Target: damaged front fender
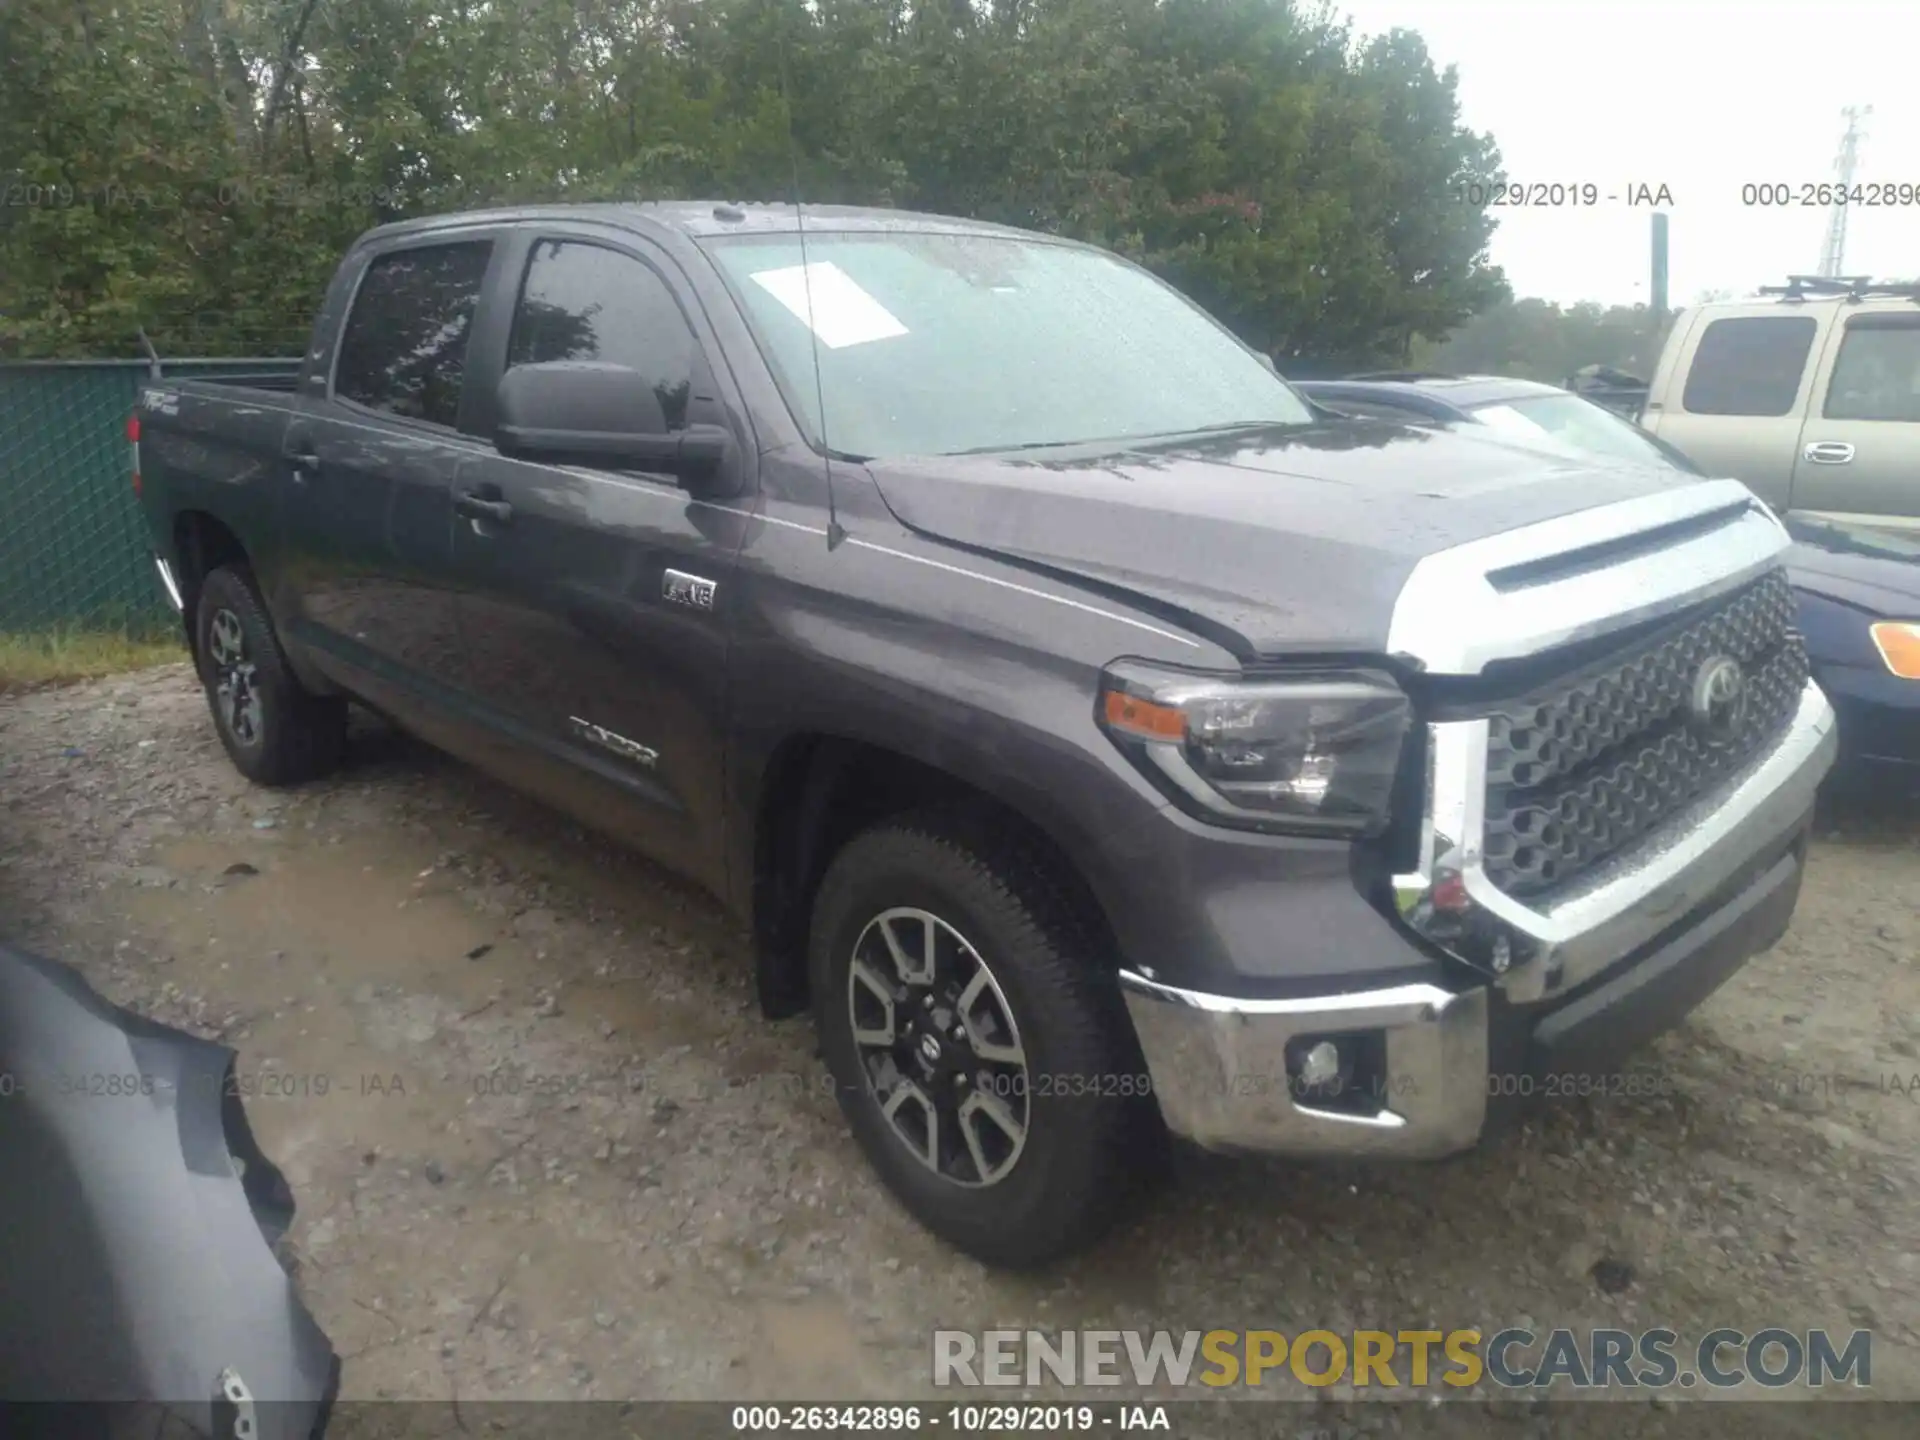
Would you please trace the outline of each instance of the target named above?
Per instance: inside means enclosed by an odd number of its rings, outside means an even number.
[[[0,945],[0,1399],[62,1407],[83,1401],[153,1412],[171,1436],[183,1424],[198,1435],[304,1440],[321,1433],[338,1382],[339,1360],[273,1251],[292,1219],[293,1199],[283,1175],[258,1151],[233,1081],[234,1051],[111,1005],[67,966]]]

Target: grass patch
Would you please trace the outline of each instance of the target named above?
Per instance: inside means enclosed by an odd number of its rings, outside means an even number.
[[[25,633],[0,632],[0,694],[109,675],[185,660],[188,656],[183,640],[173,633],[156,633],[151,627],[119,629],[61,626]]]

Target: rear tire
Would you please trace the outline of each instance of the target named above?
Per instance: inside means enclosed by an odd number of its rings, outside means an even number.
[[[210,572],[201,585],[195,612],[195,652],[199,671],[220,738],[236,768],[249,779],[267,786],[293,785],[319,777],[336,767],[344,751],[347,715],[344,699],[315,695],[303,688],[291,670],[251,573],[242,565],[227,565]]]
[[[1091,926],[1054,877],[1053,858],[993,817],[959,808],[880,823],[849,842],[831,862],[814,901],[809,953],[816,1026],[843,1112],[870,1163],[911,1213],[932,1232],[990,1265],[1023,1268],[1045,1264],[1097,1239],[1160,1167],[1164,1141],[1130,1020]]]

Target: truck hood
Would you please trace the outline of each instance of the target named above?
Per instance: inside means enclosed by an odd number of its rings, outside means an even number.
[[[874,482],[897,519],[917,533],[1124,596],[1245,657],[1311,652],[1383,652],[1395,603],[1414,564],[1427,555],[1495,533],[1672,488],[1672,471],[1555,454],[1493,437],[1363,420],[1259,429],[1174,441],[870,462]]]

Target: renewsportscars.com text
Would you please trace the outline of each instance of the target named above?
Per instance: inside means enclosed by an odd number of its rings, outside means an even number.
[[[1542,1334],[1513,1326],[1487,1334],[1475,1329],[1309,1330],[1290,1335],[1276,1330],[1143,1331],[1131,1330],[934,1332],[932,1375],[936,1387],[1079,1386],[1323,1387],[1345,1382],[1356,1388],[1471,1387],[1484,1381],[1505,1389],[1701,1388],[1871,1386],[1872,1334],[1864,1331],[1717,1328],[1689,1341],[1672,1329],[1553,1329]]]

